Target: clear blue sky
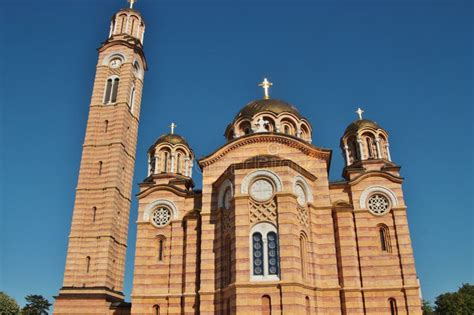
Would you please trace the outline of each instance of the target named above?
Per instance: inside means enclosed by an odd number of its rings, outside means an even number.
[[[334,149],[330,178],[340,179],[343,163],[338,141],[346,126],[356,118],[355,109],[360,105],[366,112],[366,117],[375,120],[389,132],[393,160],[401,166],[417,270],[425,297],[431,299],[445,291],[454,290],[464,282],[474,282],[473,237],[473,6],[472,1],[332,1],[258,0],[246,1],[214,0],[139,0],[136,6],[146,18],[145,49],[149,65],[145,80],[134,183],[140,182],[146,176],[146,150],[157,137],[166,132],[171,121],[178,123],[177,132],[187,138],[197,156],[205,156],[224,143],[223,131],[235,113],[249,101],[261,97],[261,91],[256,85],[266,75],[275,83],[271,95],[294,104],[312,122],[314,145]],[[52,298],[61,286],[74,197],[99,44],[108,36],[110,16],[126,4],[124,0],[90,0],[60,1],[2,0],[0,7],[0,65],[1,143],[0,196],[1,216],[0,287],[23,304],[25,295],[33,293]],[[125,291],[128,301],[132,282],[137,206],[134,200],[131,212]],[[201,178],[196,173],[195,180],[199,187]]]

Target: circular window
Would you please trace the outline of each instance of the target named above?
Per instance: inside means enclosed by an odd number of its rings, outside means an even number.
[[[158,207],[160,208],[155,209],[152,215],[152,222],[155,226],[159,227],[163,227],[167,225],[170,222],[171,218],[171,212],[168,208],[162,207]]]
[[[297,184],[295,187],[295,192],[297,196],[297,201],[300,206],[305,206],[307,201],[306,194],[305,190],[304,189],[301,184]]]
[[[228,188],[225,192],[224,194],[223,201],[224,208],[227,210],[230,209],[231,201],[232,197],[232,193],[230,188]]]
[[[270,181],[269,181],[265,179],[257,179],[251,186],[250,190],[250,194],[255,200],[260,201],[266,201],[270,199],[272,197],[273,193],[273,186]]]
[[[369,198],[367,202],[368,208],[373,214],[378,215],[382,215],[388,212],[390,208],[390,204],[388,200],[384,195],[380,194],[374,194]]]

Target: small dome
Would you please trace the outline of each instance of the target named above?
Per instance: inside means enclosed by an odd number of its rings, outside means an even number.
[[[239,112],[234,119],[234,121],[242,117],[247,117],[251,118],[256,114],[261,112],[268,111],[278,115],[282,113],[289,113],[294,115],[301,119],[302,117],[298,110],[292,105],[280,100],[274,99],[262,99],[260,100],[256,100],[249,103],[244,107]]]
[[[151,149],[157,146],[158,144],[163,143],[169,143],[174,145],[178,144],[182,144],[185,145],[189,147],[188,143],[187,142],[182,136],[175,134],[167,134],[160,136],[151,147],[150,149]]]
[[[344,133],[345,134],[349,133],[356,132],[361,129],[366,128],[380,129],[380,128],[377,123],[376,123],[373,121],[365,119],[361,119],[353,122],[347,127]]]

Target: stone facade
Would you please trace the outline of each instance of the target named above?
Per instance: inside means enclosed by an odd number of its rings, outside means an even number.
[[[63,286],[56,301],[54,314],[375,314],[421,314],[421,305],[400,174],[390,155],[388,133],[372,121],[360,118],[349,125],[341,138],[341,149],[346,162],[341,181],[333,182],[328,179],[332,151],[315,146],[310,122],[291,104],[269,98],[270,81],[264,80],[265,98],[248,103],[231,122],[225,132],[227,143],[196,163],[202,172],[202,190],[194,189],[192,174],[195,156],[186,139],[172,132],[158,138],[148,151],[148,175],[140,184],[134,275],[131,305],[123,301],[123,282],[131,192],[143,76],[146,65],[142,50],[144,25],[140,15],[134,10],[125,9],[114,15],[109,38],[99,50],[99,59],[84,147],[72,224]],[[114,92],[117,77],[118,89]]]

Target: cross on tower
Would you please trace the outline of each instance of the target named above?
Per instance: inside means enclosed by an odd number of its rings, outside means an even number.
[[[362,117],[362,114],[365,112],[360,108],[358,108],[356,112],[358,114],[359,118],[359,120],[360,120],[364,119]]]
[[[139,0],[128,0],[126,1],[130,3],[130,9],[134,9],[133,8],[134,3],[138,1]]]
[[[273,84],[266,79],[268,78],[264,78],[264,79],[258,86],[262,87],[264,90],[264,99],[269,99],[269,89]]]
[[[174,130],[177,126],[173,121],[170,126],[171,130],[171,134],[174,134]]]

